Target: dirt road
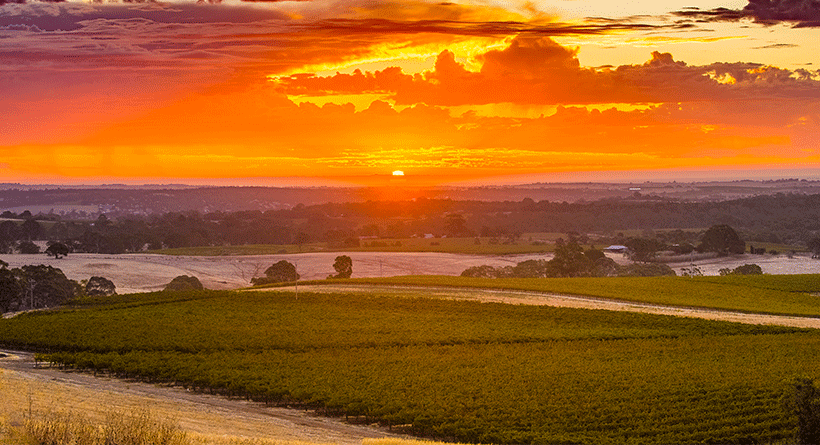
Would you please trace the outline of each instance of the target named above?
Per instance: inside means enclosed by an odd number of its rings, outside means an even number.
[[[135,407],[147,408],[155,415],[176,420],[182,429],[202,443],[242,443],[241,439],[254,439],[249,443],[258,444],[310,443],[359,444],[366,438],[400,437],[380,428],[348,424],[336,419],[317,416],[308,411],[271,407],[262,404],[191,392],[178,387],[167,387],[103,377],[95,377],[89,374],[74,372],[64,372],[46,367],[35,367],[32,353],[0,350],[0,430],[4,419],[11,425],[20,424],[23,416],[30,408],[37,412],[56,412],[69,411],[81,414],[92,420],[102,420],[107,412],[116,411],[126,412]]]
[[[517,290],[419,286],[380,285],[329,284],[320,285],[299,285],[299,292],[363,292],[390,295],[423,296],[428,297],[505,303],[608,310],[646,313],[718,320],[750,324],[773,325],[806,328],[820,328],[820,318],[785,316],[737,312],[724,310],[682,307],[581,296],[555,294],[542,292]],[[294,292],[293,287],[262,289],[267,290]]]

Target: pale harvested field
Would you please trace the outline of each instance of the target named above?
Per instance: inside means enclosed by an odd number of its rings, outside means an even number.
[[[160,290],[177,275],[195,275],[208,289],[235,289],[250,286],[250,277],[264,275],[264,270],[281,259],[296,264],[302,279],[323,279],[336,272],[332,266],[337,256],[347,254],[353,259],[353,277],[372,277],[406,275],[458,275],[467,268],[485,264],[496,266],[514,265],[518,262],[545,257],[540,254],[501,256],[467,255],[440,253],[375,253],[367,252],[329,253],[235,256],[179,256],[144,254],[107,255],[101,254],[71,254],[65,258],[55,259],[44,254],[30,255],[0,255],[0,259],[9,263],[11,268],[29,264],[46,264],[61,269],[69,279],[81,280],[96,276],[103,276],[113,281],[119,293],[134,293]]]
[[[752,263],[759,265],[765,274],[811,274],[820,273],[820,260],[811,258],[809,253],[802,253],[790,258],[786,254],[776,255],[754,255],[748,254],[738,255],[722,258],[715,258],[695,261],[695,265],[700,268],[704,275],[714,276],[719,275],[720,268],[728,268],[733,269],[739,266]],[[668,264],[679,274],[682,267],[690,267],[690,262]]]
[[[330,252],[278,255],[224,256],[177,256],[146,254],[107,255],[101,254],[73,254],[58,260],[44,254],[32,255],[0,255],[0,259],[9,263],[11,268],[29,264],[47,264],[61,269],[70,279],[81,280],[96,276],[106,277],[115,283],[118,293],[134,293],[160,290],[177,275],[195,275],[208,289],[235,289],[250,286],[250,277],[263,275],[264,270],[277,261],[284,260],[296,264],[302,279],[323,279],[335,272],[332,266],[336,256],[346,254],[353,259],[353,277],[374,277],[408,275],[447,275],[456,276],[469,267],[487,264],[496,267],[512,265],[530,259],[550,259],[552,255],[534,254],[500,256],[435,253],[394,253],[355,252],[347,253]],[[813,260],[806,255],[789,258],[784,255],[747,255],[700,260],[694,262],[705,275],[718,275],[720,268],[733,268],[748,263],[759,264],[765,273],[776,274],[820,273],[820,260]],[[681,267],[689,267],[689,262],[669,264],[679,275]],[[621,255],[609,255],[618,262],[624,264],[630,262]]]

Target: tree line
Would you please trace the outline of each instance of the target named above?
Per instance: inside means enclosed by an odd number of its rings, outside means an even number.
[[[71,299],[78,296],[109,296],[115,293],[115,284],[104,277],[95,276],[79,282],[67,278],[61,269],[46,265],[25,265],[18,268],[8,268],[9,264],[0,259],[0,313],[12,311],[38,309],[59,306]]]
[[[470,267],[462,272],[461,276],[468,277],[497,278],[532,278],[638,276],[675,276],[676,272],[668,265],[653,261],[660,251],[670,251],[675,254],[683,255],[696,251],[700,253],[711,252],[719,256],[726,256],[732,254],[741,254],[745,252],[745,243],[731,226],[720,224],[711,227],[705,231],[697,245],[685,244],[668,245],[654,238],[631,237],[625,241],[624,252],[634,263],[626,265],[620,265],[592,246],[588,250],[580,245],[578,235],[571,232],[568,243],[560,238],[556,244],[553,258],[549,260],[529,260],[518,263],[514,266],[495,267],[487,265]],[[734,274],[762,274],[761,268],[754,264],[748,264],[734,269],[721,269],[721,275]],[[697,275],[697,271],[684,271],[684,275]]]
[[[413,236],[484,237],[514,241],[527,232],[589,233],[593,232],[607,234],[612,243],[621,243],[627,239],[619,232],[632,229],[647,230],[668,230],[679,239],[665,241],[694,243],[702,234],[702,228],[720,224],[733,226],[748,242],[805,245],[820,235],[820,195],[780,194],[720,202],[632,201],[606,199],[593,202],[563,203],[526,199],[516,202],[457,201],[445,199],[425,199],[297,206],[289,209],[262,211],[168,213],[150,216],[121,216],[109,219],[104,213],[94,220],[65,220],[56,215],[4,212],[0,224],[0,253],[36,253],[41,250],[33,241],[61,242],[73,252],[116,254],[150,249],[250,244],[299,245],[314,242],[324,242],[335,248],[359,247],[361,237],[399,239]]]

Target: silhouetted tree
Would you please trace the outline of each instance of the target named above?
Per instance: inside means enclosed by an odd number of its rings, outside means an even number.
[[[85,289],[86,296],[110,296],[116,294],[116,288],[113,282],[104,277],[92,276],[86,284]],[[200,287],[201,289],[201,282]]]
[[[20,241],[17,246],[18,251],[22,254],[36,254],[40,253],[40,247],[34,243],[30,241]]]
[[[300,276],[296,271],[296,267],[291,263],[285,260],[281,260],[265,270],[265,277],[254,278],[251,280],[252,284],[256,285],[272,283],[297,281]]]
[[[704,234],[698,249],[699,251],[714,252],[721,256],[725,256],[729,254],[741,254],[745,252],[745,242],[741,240],[736,231],[731,226],[724,224],[711,226]]]
[[[180,291],[199,290],[203,290],[204,288],[199,279],[194,276],[190,276],[182,275],[174,278],[164,289],[164,291]]]
[[[352,274],[352,259],[346,255],[336,256],[333,266],[337,273],[331,278],[350,278]]]
[[[78,294],[78,284],[74,281],[68,279],[60,269],[45,265],[25,265],[18,269],[12,269],[20,285],[22,292],[21,306],[31,309],[58,306]]]
[[[4,241],[9,243],[17,241],[20,237],[20,229],[17,223],[8,220],[6,221],[0,222],[0,241]]]
[[[495,268],[489,265],[482,265],[480,266],[473,266],[463,271],[460,276],[464,277],[491,278],[497,278],[497,272]]]
[[[582,247],[575,242],[556,243],[554,258],[548,261],[548,276],[561,277],[566,277],[589,276],[592,274],[593,262],[585,255]]]
[[[663,249],[664,245],[655,239],[643,238],[629,238],[625,244],[629,251],[629,256],[633,261],[640,262],[648,262],[655,258],[656,255],[659,250]]]
[[[718,271],[721,276],[726,275],[756,275],[763,274],[762,268],[756,264],[746,264],[736,267],[735,269],[723,268]]]
[[[618,271],[618,276],[634,276],[639,277],[662,276],[676,276],[675,272],[671,267],[666,264],[660,263],[634,263],[623,267]]]
[[[4,262],[0,261],[0,312],[6,312],[10,310],[13,302],[18,302],[21,294],[21,289],[17,279],[12,271],[7,268],[8,264]]]
[[[460,213],[450,213],[446,217],[445,229],[449,237],[456,237],[465,235],[467,231],[465,224],[465,220],[464,216]]]
[[[527,278],[535,278],[546,277],[549,268],[547,260],[525,260],[527,261],[520,262],[512,268],[512,274],[514,277]]]
[[[70,252],[69,247],[64,244],[60,242],[55,242],[53,243],[49,243],[49,245],[45,252],[46,254],[51,255],[58,259],[62,256],[67,256]]]
[[[27,219],[20,225],[20,233],[21,239],[25,239],[29,241],[34,240],[40,239],[43,233],[42,227],[36,220],[32,219]]]

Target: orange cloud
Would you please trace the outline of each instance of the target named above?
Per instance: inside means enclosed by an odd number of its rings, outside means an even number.
[[[785,97],[820,98],[820,73],[804,70],[792,71],[750,63],[721,63],[704,66],[693,66],[677,61],[668,53],[653,52],[650,60],[642,65],[629,65],[600,70],[580,67],[576,49],[564,48],[548,38],[516,37],[504,50],[491,50],[477,57],[483,66],[479,72],[472,72],[456,61],[453,53],[446,51],[439,54],[434,70],[422,75],[406,75],[395,69],[349,75],[341,74],[329,77],[317,77],[309,74],[277,79],[283,93],[304,95],[317,94],[379,92],[391,95],[396,102],[402,104],[423,103],[448,106],[457,105],[497,103],[550,104],[639,103],[688,102],[741,99],[768,100]],[[730,78],[732,82],[721,81]]]
[[[450,178],[573,170],[644,169],[797,163],[818,164],[820,72],[808,70],[789,70],[753,63],[686,64],[661,51],[651,52],[646,63],[602,68],[582,67],[578,48],[561,46],[550,36],[602,34],[654,28],[632,20],[562,23],[557,18],[523,7],[518,10],[434,2],[378,2],[359,0],[325,7],[309,2],[267,5],[121,4],[41,4],[5,5],[21,14],[0,16],[0,85],[15,85],[0,96],[0,111],[17,119],[0,123],[0,167],[5,177],[90,176],[203,178],[294,176],[347,177],[403,170],[408,174]],[[427,72],[405,73],[398,67],[321,76],[312,72],[386,56],[396,57],[406,54],[435,56],[435,65]],[[295,103],[315,96],[364,95],[381,98],[368,105]],[[504,117],[475,112],[477,105],[491,111],[493,104],[551,110],[543,115]],[[606,109],[604,104],[627,104],[624,110]]]
[[[352,105],[296,105],[269,85],[260,84],[241,92],[235,90],[194,95],[163,108],[67,144],[0,149],[0,153],[10,170],[34,174],[45,170],[67,176],[116,174],[125,177],[193,177],[198,178],[294,176],[334,177],[378,174],[402,168],[408,175],[461,176],[469,177],[577,170],[681,168],[687,166],[754,165],[791,162],[820,162],[817,152],[808,152],[792,139],[808,136],[817,129],[817,121],[800,117],[812,108],[806,104],[790,112],[784,107],[771,110],[769,119],[762,108],[754,111],[757,119],[719,119],[726,109],[701,103],[664,105],[636,111],[600,111],[574,107],[560,107],[554,115],[531,119],[476,116],[473,112],[454,116],[445,108],[420,104],[400,110],[383,101],[376,101],[367,109],[357,112]]]

